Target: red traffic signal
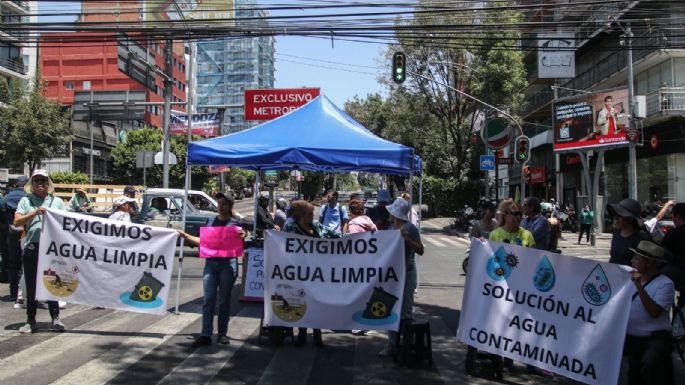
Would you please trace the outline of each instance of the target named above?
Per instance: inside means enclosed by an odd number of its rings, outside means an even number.
[[[525,165],[522,170],[523,176],[524,179],[526,183],[530,184],[532,176],[531,175],[531,170],[529,166],[527,165]]]

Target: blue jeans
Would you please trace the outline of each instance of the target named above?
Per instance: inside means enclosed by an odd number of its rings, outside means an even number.
[[[237,258],[207,258],[203,273],[203,280],[204,298],[201,336],[211,337],[213,333],[213,322],[218,292],[218,335],[223,336],[227,334],[230,312],[231,294],[237,275]]]

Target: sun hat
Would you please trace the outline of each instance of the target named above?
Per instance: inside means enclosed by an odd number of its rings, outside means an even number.
[[[616,204],[607,204],[607,210],[611,216],[618,216],[636,219],[638,227],[642,227],[643,223],[641,216],[642,208],[641,204],[637,201],[631,198],[627,198]]]
[[[408,215],[410,208],[410,203],[400,197],[395,200],[392,204],[386,207],[386,208],[390,215],[401,220],[409,221]]]
[[[644,257],[649,259],[664,263],[668,262],[665,256],[666,254],[665,249],[659,245],[651,241],[647,240],[641,240],[636,248],[629,248],[629,250],[636,254]]]
[[[33,193],[33,179],[37,176],[42,176],[48,179],[47,190],[50,195],[54,191],[54,187],[51,179],[46,169],[35,169],[32,173],[30,178],[29,183],[24,186],[24,191],[28,193]]]
[[[389,191],[385,189],[382,189],[378,191],[377,196],[377,202],[380,203],[389,203],[391,198],[390,195]]]
[[[115,207],[118,207],[126,203],[131,203],[135,202],[135,199],[125,196],[121,196],[114,199],[113,203]]]

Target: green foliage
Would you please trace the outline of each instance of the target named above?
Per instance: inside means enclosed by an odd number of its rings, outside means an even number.
[[[62,108],[57,102],[47,99],[44,95],[44,87],[38,73],[31,89],[27,91],[17,82],[2,90],[2,97],[9,101],[0,110],[0,143],[3,143],[1,157],[4,164],[12,166],[28,165],[31,172],[40,166],[44,160],[64,154],[73,137],[73,130],[69,123],[70,112]]]
[[[428,217],[445,216],[453,216],[455,211],[467,204],[473,207],[478,203],[481,193],[484,188],[482,182],[474,180],[460,181],[453,178],[445,179],[428,176],[423,179],[423,203],[428,206]]]
[[[143,169],[136,168],[136,151],[152,151],[156,153],[160,151],[163,134],[158,128],[143,128],[136,130],[129,131],[126,143],[119,143],[112,151],[113,168],[115,177],[115,182],[125,184],[143,184]],[[170,149],[177,157],[177,165],[170,165],[169,182],[169,188],[181,188],[185,187],[186,155],[187,143],[185,135],[171,136]],[[192,167],[191,189],[201,189],[211,176],[206,167]],[[160,163],[146,169],[146,180],[147,186],[154,187],[162,185],[163,174],[163,167]]]
[[[54,183],[71,184],[89,184],[89,175],[82,172],[68,172],[58,171],[50,174],[50,178],[52,179]]]

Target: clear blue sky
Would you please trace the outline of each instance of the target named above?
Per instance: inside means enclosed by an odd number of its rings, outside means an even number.
[[[364,99],[368,93],[385,92],[377,80],[378,76],[389,71],[389,64],[379,62],[384,45],[334,40],[332,47],[331,39],[277,36],[276,41],[276,80],[275,87],[282,88],[317,87],[336,104],[341,107],[345,102],[357,95]],[[80,11],[80,2],[66,2],[38,1],[40,14],[53,12]],[[39,22],[60,21],[73,21],[75,17],[65,17],[53,18],[41,17]],[[292,4],[294,0],[282,0],[282,2]],[[270,5],[281,0],[269,0]]]

